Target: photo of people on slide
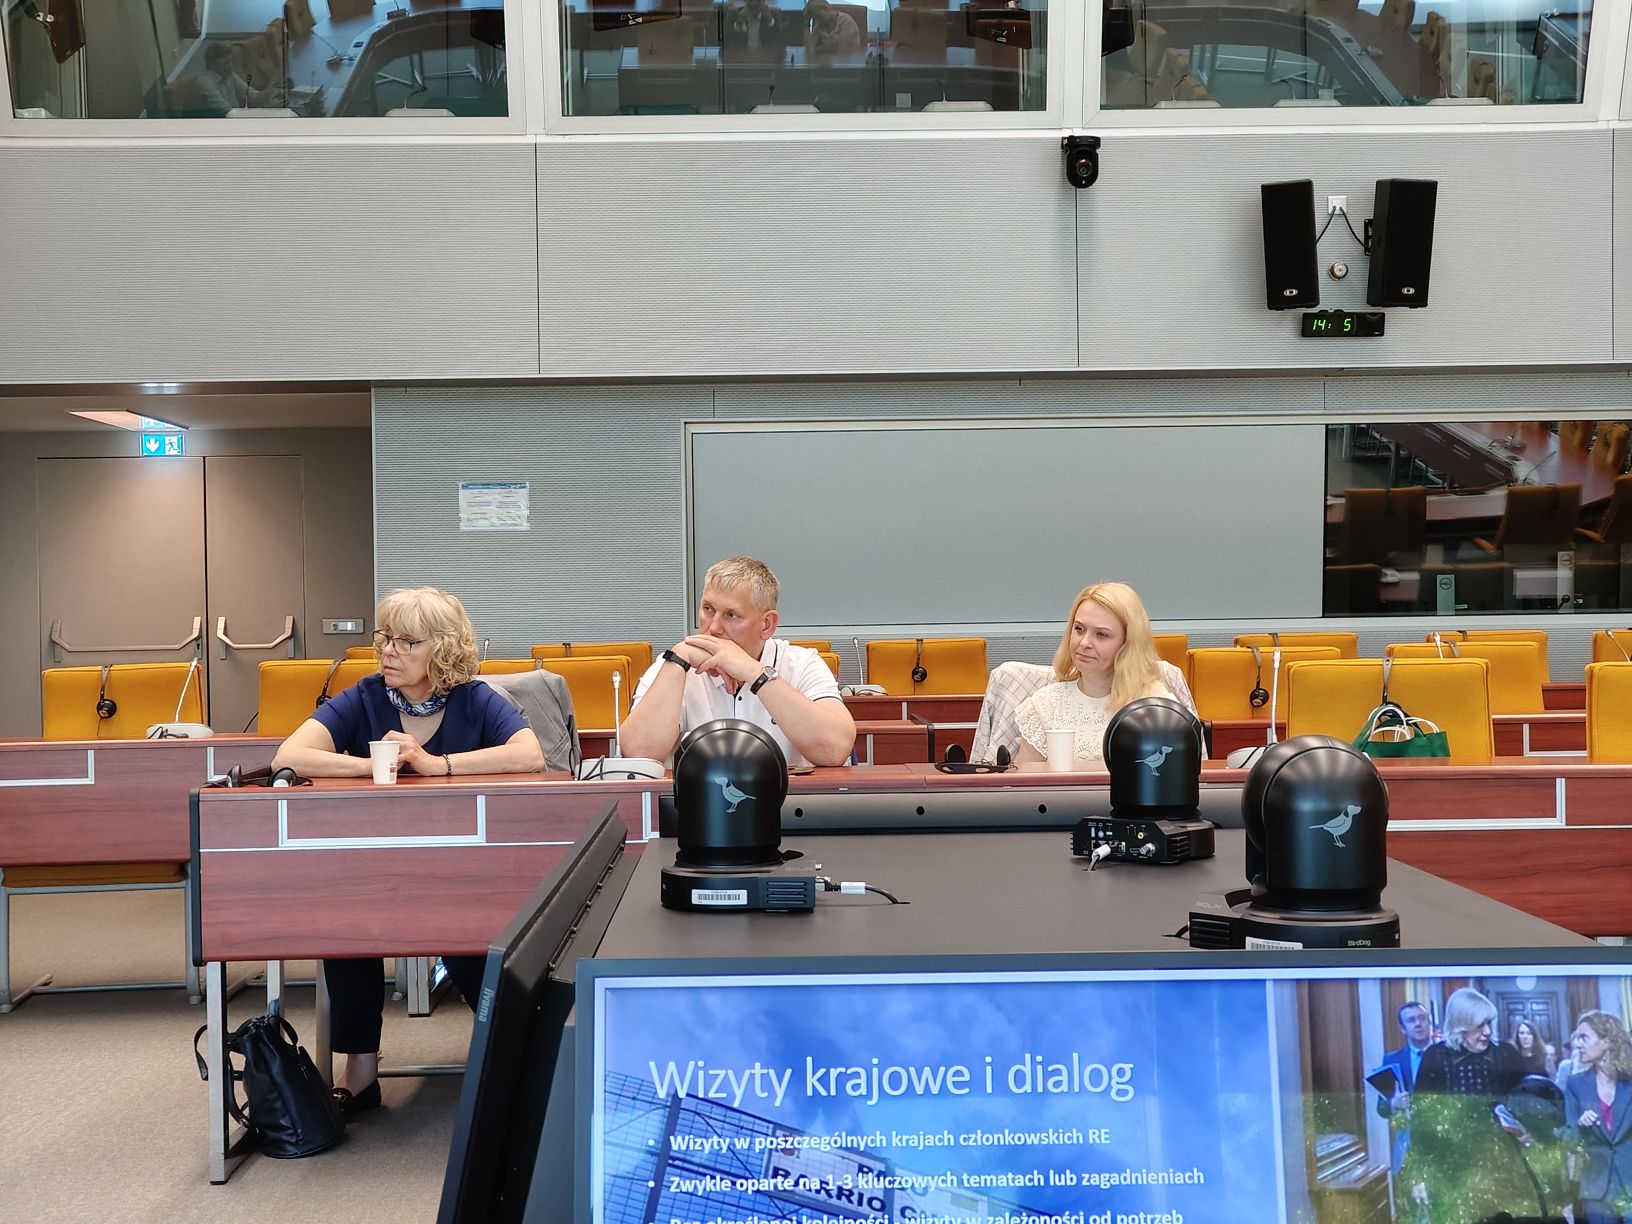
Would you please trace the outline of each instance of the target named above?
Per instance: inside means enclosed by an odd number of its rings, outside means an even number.
[[[1301,1148],[1288,1144],[1288,1200],[1295,1208],[1306,1195],[1311,1220],[1401,1221],[1410,1224],[1479,1224],[1490,1219],[1619,1221],[1632,1212],[1632,1182],[1620,1181],[1614,1159],[1617,1144],[1623,1145],[1622,1166],[1632,1173],[1632,1056],[1625,1039],[1625,1018],[1632,1007],[1632,979],[1623,976],[1437,976],[1343,979],[1275,983],[1276,1027],[1303,1034],[1296,1052],[1282,1045],[1282,1125],[1305,1136]]]

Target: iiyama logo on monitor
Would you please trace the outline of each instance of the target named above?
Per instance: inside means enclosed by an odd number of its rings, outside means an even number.
[[[1354,817],[1362,811],[1360,805],[1350,804],[1331,820],[1321,824],[1310,826],[1310,830],[1323,830],[1332,835],[1336,848],[1347,848],[1341,835],[1349,831],[1353,823]]]
[[[713,775],[710,780],[721,788],[723,797],[730,805],[727,809],[727,813],[734,813],[741,802],[746,799],[755,799],[756,797],[738,788],[726,777],[722,775]]]

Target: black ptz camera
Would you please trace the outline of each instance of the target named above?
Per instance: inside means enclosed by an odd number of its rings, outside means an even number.
[[[1098,136],[1066,136],[1062,138],[1062,148],[1064,155],[1064,168],[1067,181],[1075,188],[1082,189],[1092,186],[1097,179],[1099,172],[1099,149],[1102,141]]]

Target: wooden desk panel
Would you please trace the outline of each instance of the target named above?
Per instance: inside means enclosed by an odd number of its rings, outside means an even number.
[[[619,798],[619,811],[637,838],[644,836],[641,789],[622,796],[615,785],[507,777],[405,780],[386,788],[361,779],[324,779],[308,788],[200,791],[196,885],[201,956],[206,962],[360,955],[431,955],[481,952],[573,842],[597,819],[609,798]]]
[[[426,854],[407,849],[377,850],[206,852],[202,857],[199,885],[204,958],[211,961],[301,959],[330,956],[480,954],[569,847],[560,843],[525,846],[435,847],[434,868],[428,868]],[[266,920],[267,914],[277,915],[275,929]]]
[[[1496,756],[1519,756],[1556,753],[1586,753],[1585,711],[1553,711],[1541,714],[1492,716]]]
[[[1632,932],[1632,891],[1625,886],[1632,877],[1632,837],[1625,833],[1565,830],[1503,830],[1499,843],[1472,844],[1468,835],[1456,832],[1413,832],[1389,837],[1388,856],[1426,870],[1483,895],[1588,936],[1621,935]]]
[[[199,739],[73,741],[0,741],[0,866],[51,866],[123,862],[180,862],[189,858],[188,792],[235,765],[248,769],[268,765],[280,741],[274,738],[221,736]]]
[[[843,698],[845,706],[856,720],[905,719],[916,715],[938,723],[976,723],[984,696],[976,695],[915,696],[905,695],[870,696],[851,696]]]
[[[1585,710],[1585,681],[1574,682],[1549,682],[1543,684],[1543,694],[1544,708],[1550,711]]]

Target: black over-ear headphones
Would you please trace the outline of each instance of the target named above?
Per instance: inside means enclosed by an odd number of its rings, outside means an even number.
[[[104,720],[112,718],[117,712],[117,703],[107,696],[107,683],[112,665],[104,664],[101,668],[100,684],[98,700],[95,707],[98,718]]]
[[[1254,686],[1248,696],[1249,705],[1254,709],[1258,709],[1268,704],[1270,697],[1269,691],[1264,688],[1262,681],[1262,665],[1261,648],[1255,645],[1248,648],[1252,651],[1255,664],[1255,675]]]
[[[338,659],[332,662],[323,682],[320,693],[314,704],[314,708],[323,706],[330,698],[329,687],[343,660]]]
[[[967,761],[965,751],[960,744],[954,744],[948,746],[945,760],[935,765],[937,771],[954,774],[978,774],[1004,772],[1011,768],[1010,754],[1006,745],[998,745],[995,754],[995,764]]]
[[[924,643],[922,638],[917,638],[916,646],[915,664],[910,674],[913,683],[923,683],[927,678],[928,673],[923,664],[923,647]]]

